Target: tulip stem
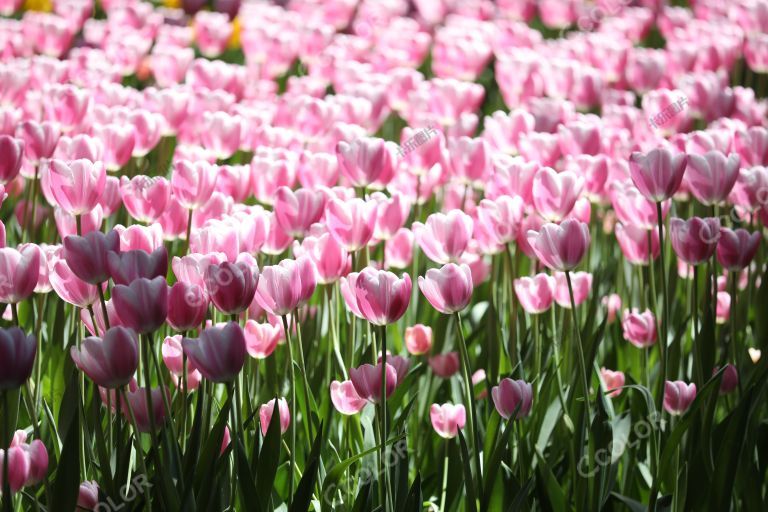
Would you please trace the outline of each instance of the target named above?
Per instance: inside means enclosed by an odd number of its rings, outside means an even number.
[[[76,227],[76,233],[78,236],[82,236],[82,224],[81,215],[75,215]]]
[[[387,378],[386,374],[387,358],[387,340],[386,325],[382,325],[380,330],[381,344],[381,387],[381,411],[380,420],[381,424],[380,457],[380,474],[383,478],[384,483],[383,496],[383,511],[387,512],[387,499],[390,493],[389,470],[386,466],[387,456],[388,424],[387,391]]]
[[[290,409],[291,421],[289,427],[291,433],[290,448],[289,452],[290,458],[289,481],[289,491],[288,502],[289,508],[292,503],[294,488],[294,472],[296,468],[295,452],[296,440],[296,409],[295,372],[293,360],[293,351],[289,327],[286,314],[281,316],[288,349],[289,361],[290,389],[291,400],[290,405]],[[278,405],[276,399],[273,411]]]
[[[3,389],[2,393],[3,419],[3,434],[5,437],[5,441],[4,445],[6,449],[3,459],[3,479],[2,484],[3,506],[3,510],[9,512],[14,508],[12,502],[12,496],[9,483],[9,464],[10,444],[12,441],[12,436],[10,434],[8,403],[7,391]]]
[[[189,253],[190,241],[192,222],[193,211],[191,208],[188,213],[185,244],[185,250],[183,254]]]
[[[464,383],[464,390],[469,412],[469,436],[474,445],[474,452],[476,468],[476,476],[479,489],[482,483],[482,475],[480,455],[480,449],[479,434],[476,427],[476,420],[477,416],[475,403],[472,391],[472,384],[470,370],[470,364],[466,342],[462,328],[460,312],[456,312],[456,324],[459,336],[459,347],[460,351],[462,375]]]
[[[570,271],[565,272],[571,306],[571,311],[573,323],[573,328],[576,334],[576,342],[577,352],[582,379],[582,385],[583,389],[586,415],[584,419],[582,432],[586,435],[586,428],[591,420],[591,412],[589,390],[589,384],[586,367],[579,322],[577,316]],[[580,450],[583,450],[583,439],[578,439]],[[591,467],[592,461],[588,460],[591,473]]]
[[[314,426],[312,422],[309,389],[309,385],[307,377],[306,366],[304,360],[302,336],[300,325],[298,320],[299,314],[298,308],[294,310],[293,319],[297,334],[297,345],[299,366],[302,377],[304,392],[306,415],[305,420],[308,426],[309,439],[314,439]]]
[[[659,392],[657,398],[657,410],[661,410],[663,405],[663,393],[667,370],[667,338],[668,306],[668,294],[664,252],[665,254],[663,226],[663,215],[661,202],[656,202],[660,252],[660,272],[662,284],[663,306],[663,314],[661,324],[661,335],[659,340],[660,346],[660,365]]]
[[[559,399],[563,414],[563,418],[567,427],[570,432],[573,432],[573,423],[566,407],[566,401],[564,393],[561,374],[560,345],[557,340],[556,314],[554,306],[550,310],[551,325],[552,327],[552,337],[554,360]]]
[[[450,440],[446,439],[444,445],[444,453],[443,472],[442,487],[440,503],[440,510],[442,511],[446,510],[445,508],[445,504],[447,489],[447,484],[449,464],[449,455],[448,444]]]
[[[140,469],[147,478],[149,478],[149,474],[146,467],[140,440],[141,433],[140,433],[132,405],[128,399],[125,386],[119,390],[128,411],[131,424],[134,431],[134,443],[137,454],[136,458],[139,462]],[[147,492],[147,507],[149,512],[153,511],[152,510],[151,494]]]
[[[98,291],[103,316],[103,320],[105,328],[105,332],[110,329],[110,325],[107,307],[103,289],[101,284],[97,284],[96,287]],[[94,321],[94,331],[98,333],[97,327]]]
[[[20,327],[19,322],[18,314],[17,305],[16,303],[11,303],[10,306],[11,307],[12,319],[13,324],[17,326],[18,327]]]

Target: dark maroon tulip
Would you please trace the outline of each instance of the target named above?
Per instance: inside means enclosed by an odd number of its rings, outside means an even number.
[[[722,375],[719,392],[722,395],[730,393],[738,386],[739,380],[738,372],[735,366],[729,363],[725,365],[725,368]],[[714,367],[713,374],[718,372],[720,368]]]
[[[124,325],[133,329],[139,333],[149,333],[155,331],[165,322],[167,315],[167,305],[168,287],[164,277],[157,277],[153,279],[138,278],[129,285],[116,285],[113,290],[112,299],[116,310]]]
[[[184,338],[182,342],[183,349],[190,361],[201,373],[207,379],[214,382],[228,382],[233,380],[242,369],[247,354],[244,334],[240,326],[234,322],[229,322],[225,326],[208,328],[202,331],[199,338]]]
[[[182,0],[181,6],[185,13],[192,16],[202,9],[206,3],[206,0]]]
[[[120,253],[120,240],[119,235],[116,231],[112,230],[105,234],[99,231],[93,231],[81,236],[73,235],[65,237],[63,245],[63,256],[73,273],[82,280],[91,284],[98,284],[107,281],[111,275],[108,266],[108,256],[109,252]]]
[[[6,390],[19,389],[31,375],[37,348],[36,338],[33,334],[27,335],[17,326],[5,329],[0,328],[0,390]]]
[[[238,12],[240,8],[241,4],[241,0],[214,0],[214,10],[229,15],[230,19],[234,19]]]
[[[89,377],[97,385],[105,388],[114,389],[127,385],[131,380],[138,366],[139,356],[137,335],[133,330],[118,326],[108,330],[103,338],[90,336],[84,339],[79,347],[71,347],[70,353],[75,365]]]
[[[259,277],[258,271],[252,271],[251,266],[244,262],[231,263],[225,262],[220,264],[208,266],[205,272],[205,283],[209,295],[216,308],[226,314],[237,314],[247,309],[253,300]]]
[[[199,285],[177,282],[170,288],[168,296],[168,310],[167,321],[169,325],[178,331],[185,331],[199,326],[204,321],[208,306],[208,299],[204,291]]]
[[[119,253],[115,252],[111,252],[108,256],[107,262],[110,275],[116,284],[128,285],[135,280],[140,278],[153,279],[157,277],[165,277],[168,265],[168,257],[166,248],[162,246],[156,249],[151,253],[141,250],[132,250]]]

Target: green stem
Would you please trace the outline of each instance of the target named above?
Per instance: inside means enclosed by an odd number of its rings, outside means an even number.
[[[291,421],[289,426],[291,439],[290,452],[289,485],[289,491],[288,504],[291,505],[294,489],[294,472],[297,468],[295,455],[296,439],[296,396],[295,385],[296,379],[295,375],[293,349],[288,321],[286,315],[281,316],[289,354],[290,395],[291,400],[290,405]],[[277,412],[278,404],[275,400],[273,413]]]
[[[586,412],[583,424],[588,426],[591,419],[591,411],[588,375],[585,360],[580,328],[576,312],[576,306],[573,291],[572,283],[569,270],[565,272],[571,306],[571,310],[572,320],[574,324],[573,329],[576,334],[576,345],[579,365],[580,367],[583,392]],[[589,464],[591,469],[592,461],[590,457]],[[583,445],[582,440],[579,438],[578,442]],[[586,427],[583,431],[586,436]]]
[[[479,434],[477,430],[477,417],[475,401],[472,391],[472,384],[470,370],[470,364],[466,342],[461,323],[461,317],[459,312],[456,312],[456,324],[459,336],[459,345],[461,361],[461,367],[464,384],[464,392],[467,405],[469,419],[468,424],[469,436],[474,446],[474,455],[476,468],[477,488],[479,489],[482,483],[482,468],[480,458],[480,449]]]

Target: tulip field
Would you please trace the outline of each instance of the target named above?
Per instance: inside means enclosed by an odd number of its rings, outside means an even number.
[[[0,512],[266,512],[767,511],[768,503],[768,353],[768,249],[768,0],[0,0]]]

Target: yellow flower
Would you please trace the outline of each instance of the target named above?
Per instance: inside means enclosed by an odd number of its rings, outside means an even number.
[[[240,25],[239,18],[235,17],[232,22],[233,30],[232,34],[228,43],[228,47],[231,49],[235,49],[239,48],[240,44]]]
[[[163,6],[167,8],[173,8],[173,9],[182,7],[181,6],[181,0],[163,0]]]
[[[36,11],[47,12],[51,12],[53,7],[52,0],[24,0],[24,10]]]

